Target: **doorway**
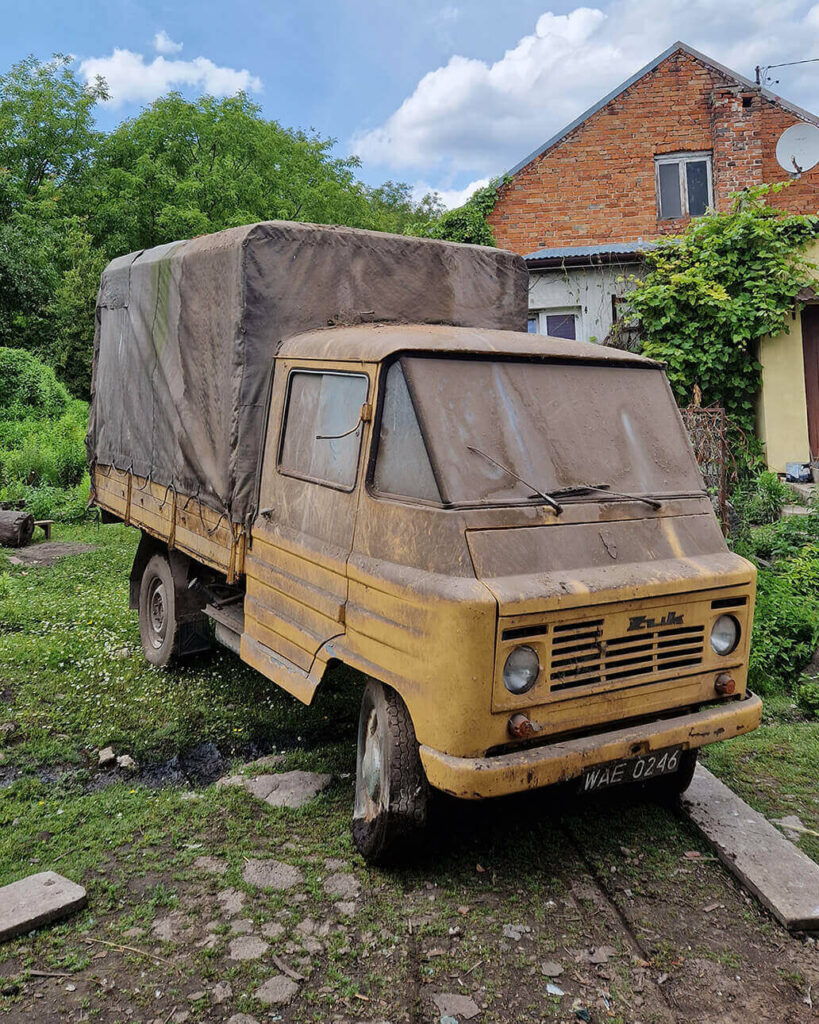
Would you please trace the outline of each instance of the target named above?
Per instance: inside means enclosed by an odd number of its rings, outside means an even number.
[[[810,454],[812,460],[819,458],[819,305],[807,305],[801,313],[805,383]]]

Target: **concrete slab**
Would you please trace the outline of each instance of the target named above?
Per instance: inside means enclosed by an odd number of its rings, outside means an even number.
[[[696,769],[692,784],[682,797],[682,806],[694,823],[713,847],[718,857],[789,931],[819,930],[819,866],[787,839],[766,819],[743,801],[700,764]]]
[[[87,898],[85,889],[51,870],[32,875],[0,888],[0,941],[6,940],[61,919],[86,906]]]

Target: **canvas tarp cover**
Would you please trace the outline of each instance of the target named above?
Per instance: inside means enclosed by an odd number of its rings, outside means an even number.
[[[90,463],[114,466],[199,499],[239,523],[252,514],[257,470],[272,359],[282,341],[304,331],[335,324],[378,322],[449,324],[526,331],[527,273],[522,259],[506,251],[352,229],[282,222],[263,222],[123,256],[111,262],[102,275],[98,299],[90,423],[87,444]]]

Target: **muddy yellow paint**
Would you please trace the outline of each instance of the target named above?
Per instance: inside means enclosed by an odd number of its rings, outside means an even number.
[[[450,756],[422,745],[420,754],[430,784],[452,795],[468,799],[493,797],[568,781],[579,776],[588,768],[626,758],[632,758],[676,746],[693,749],[752,731],[760,725],[762,701],[749,693],[743,700],[635,727],[629,727],[590,737],[569,740],[489,758],[459,758]]]
[[[366,484],[383,363],[291,352],[279,357],[274,375],[258,515],[249,534],[193,499],[105,466],[94,469],[97,504],[198,560],[244,582],[244,625],[239,657],[304,703],[310,703],[329,663],[340,661],[396,689],[408,707],[431,784],[464,797],[493,796],[572,778],[591,765],[673,745],[695,747],[749,731],[759,723],[759,699],[745,696],[755,580],[754,566],[728,551],[706,495],[668,497],[655,512],[629,502],[567,504],[560,518],[530,505],[444,509],[381,497]],[[362,421],[357,483],[347,492],[277,473],[279,434],[285,413],[287,372],[300,368],[366,373],[375,419]],[[668,663],[661,652],[673,641],[657,633],[651,664],[625,679],[618,676],[619,644],[641,644],[633,616],[669,617],[701,630],[702,650],[696,662]],[[594,620],[599,654],[610,666],[565,690],[548,677],[555,631]],[[503,685],[503,664],[522,635],[538,651],[543,672],[527,695],[512,696]],[[740,644],[728,657],[718,658],[707,643],[713,621],[728,607],[740,624]],[[512,713],[525,713],[534,724],[539,745],[525,752],[512,748],[507,726]],[[736,682],[736,697],[716,702],[715,679],[727,670]],[[331,331],[300,341],[322,353]],[[383,340],[383,329],[360,329]],[[532,344],[510,333],[515,345]]]

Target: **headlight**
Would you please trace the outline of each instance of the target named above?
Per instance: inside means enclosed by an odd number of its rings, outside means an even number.
[[[716,620],[711,630],[710,643],[715,653],[724,656],[732,652],[738,644],[740,633],[739,623],[733,616],[723,615]]]
[[[503,671],[503,679],[505,687],[513,694],[519,695],[527,692],[534,684],[539,674],[540,666],[537,654],[531,647],[523,645],[515,648],[507,657]]]

